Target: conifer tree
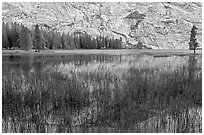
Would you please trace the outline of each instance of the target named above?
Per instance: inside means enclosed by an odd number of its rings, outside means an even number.
[[[76,49],[74,36],[72,35],[70,35],[70,45],[71,49]]]
[[[143,43],[139,40],[137,45],[137,49],[142,49],[143,47]]]
[[[107,35],[105,39],[106,43],[106,48],[109,49],[110,49],[110,40]]]
[[[101,48],[100,44],[101,46],[100,42],[100,39],[98,35],[96,38],[97,49],[100,49]]]
[[[80,36],[78,35],[73,35],[74,43],[74,48],[78,48],[79,50],[80,46]]]
[[[121,48],[122,50],[122,40],[121,36],[118,44],[120,50]]]
[[[105,48],[106,48],[105,41],[105,37],[103,36],[101,40],[102,44],[102,47]]]
[[[195,26],[193,26],[193,29],[192,27],[190,37],[189,48],[190,50],[194,50],[194,55],[195,53],[195,51],[198,46],[197,40],[196,37],[196,33],[198,28]]]
[[[5,25],[6,32],[7,34],[8,44],[8,48],[11,48],[13,44],[12,45],[13,40],[12,42],[11,31],[11,29],[8,24],[7,22]]]
[[[96,49],[96,41],[94,37],[91,41],[91,42],[93,49]]]
[[[110,40],[111,40],[111,49],[115,49],[115,45],[114,38],[113,36]]]
[[[57,32],[53,32],[53,47],[56,49],[61,49],[62,48],[62,44],[60,34]]]
[[[66,45],[67,47],[66,42],[66,36],[64,32],[63,31],[61,38],[62,49],[66,49]]]
[[[49,47],[50,49],[54,49],[54,31],[50,31],[52,32],[49,32]]]
[[[104,40],[105,48],[108,49],[108,46],[107,37],[108,36],[104,37]]]
[[[66,40],[67,42],[67,47],[68,49],[72,49],[71,38],[70,34],[68,32]]]
[[[43,45],[44,49],[48,49],[49,47],[49,42],[48,37],[49,39],[49,35],[48,31],[44,30],[42,30],[42,33],[43,37],[42,35],[43,39]]]
[[[34,37],[33,41],[33,45],[35,48],[35,50],[36,48],[39,53],[40,51],[40,50],[42,47],[42,34],[39,28],[38,23],[35,27]]]
[[[32,43],[31,36],[29,31],[26,27],[22,26],[20,36],[20,44],[22,48],[22,49],[27,51],[31,49],[32,49]]]
[[[86,44],[86,48],[84,49],[93,49],[91,42],[91,36],[86,34],[85,37]]]
[[[11,31],[12,35],[11,36],[13,41],[13,45],[11,46],[15,47],[19,47],[20,49],[20,39],[19,41],[20,37],[20,31],[19,26],[16,22],[11,26],[13,26]]]
[[[9,46],[8,36],[6,28],[4,22],[2,25],[2,48],[6,48],[6,50]]]
[[[71,49],[71,48],[70,35],[68,34],[66,34],[66,39],[65,37],[66,43],[66,49]]]
[[[83,35],[80,35],[79,38],[79,48],[85,49],[84,48],[84,44],[85,44]]]

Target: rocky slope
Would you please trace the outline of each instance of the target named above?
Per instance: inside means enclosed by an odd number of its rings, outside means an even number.
[[[122,38],[123,42],[128,45],[137,45],[138,41],[142,41],[144,45],[154,48],[171,48],[173,49],[188,48],[189,37],[192,26],[195,25],[198,27],[198,33],[197,37],[200,47],[202,43],[202,3],[180,3],[182,2],[174,3],[167,3],[157,2],[151,3],[147,2],[143,3],[127,3],[123,2],[105,3],[97,3],[93,2],[85,3],[50,3],[8,3],[4,2],[2,5],[2,20],[5,22],[17,22],[22,23],[31,28],[34,24],[38,23],[42,28],[56,30],[62,32],[85,32],[91,34],[92,36],[103,35],[113,36],[118,38]]]

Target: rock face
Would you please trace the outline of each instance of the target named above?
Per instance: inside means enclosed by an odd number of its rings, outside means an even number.
[[[134,3],[132,2],[128,3],[122,2],[106,3],[108,2],[100,3],[91,2],[85,3],[78,3],[74,2],[62,3],[32,3],[34,2],[26,3],[8,3],[4,2],[2,5],[2,20],[5,22],[19,22],[31,28],[38,23],[42,27],[46,29],[51,29],[66,33],[78,31],[89,33],[93,36],[100,35],[104,35],[113,36],[117,38],[122,38],[122,41],[126,44],[136,45],[140,40],[145,45],[152,48],[166,48],[177,49],[188,48],[190,33],[192,26],[195,25],[198,27],[197,39],[200,47],[202,43],[202,4],[194,2],[192,3],[181,2],[175,3],[176,2],[170,3],[157,2],[151,3],[147,2],[143,3]]]

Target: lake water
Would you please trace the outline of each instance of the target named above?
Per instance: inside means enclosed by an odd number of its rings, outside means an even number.
[[[163,56],[149,55],[89,55],[85,54],[83,55],[36,56],[31,55],[17,56],[3,56],[2,65],[2,132],[17,133],[28,132],[37,133],[52,132],[56,133],[61,132],[65,133],[70,132],[78,133],[79,132],[91,132],[96,133],[100,132],[104,133],[109,132],[134,132],[139,133],[152,132],[165,132],[169,133],[178,132],[202,132],[202,59],[202,55],[167,55]]]

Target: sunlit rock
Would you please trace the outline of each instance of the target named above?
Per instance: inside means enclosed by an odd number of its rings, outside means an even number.
[[[37,23],[44,27],[47,25],[51,29],[66,33],[71,31],[75,31],[79,28],[94,36],[99,35],[104,35],[113,36],[116,38],[122,38],[125,43],[133,40],[137,43],[138,39],[144,44],[153,48],[169,48],[173,49],[188,48],[189,33],[193,25],[198,26],[198,42],[200,47],[202,43],[202,24],[201,26],[202,19],[201,15],[202,11],[202,3],[172,2],[167,2],[144,3],[140,2],[134,3],[90,3],[73,3],[69,2],[63,3],[33,3],[35,2],[27,3],[12,3],[3,2],[2,19],[5,22],[15,22],[22,23],[31,28]]]

